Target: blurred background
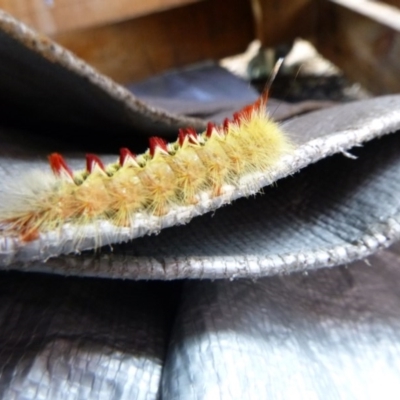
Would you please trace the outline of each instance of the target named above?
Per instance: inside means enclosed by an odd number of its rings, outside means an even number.
[[[325,98],[324,88],[328,86],[330,98],[343,100],[400,91],[400,8],[400,0],[371,1],[364,0],[135,0],[0,0],[0,7],[30,26],[51,37],[105,74],[122,84],[135,84],[155,75],[179,68],[196,67],[203,62],[211,60],[259,86],[268,75],[277,57],[290,54],[275,86],[275,95],[281,97],[281,85],[286,88],[283,95],[288,100],[304,97],[304,88],[307,98]],[[302,90],[296,89],[293,76],[301,83]]]

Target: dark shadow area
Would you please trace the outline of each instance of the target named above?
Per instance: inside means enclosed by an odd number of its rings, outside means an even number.
[[[53,374],[54,379],[73,380],[70,375],[74,369],[81,369],[88,374],[96,374],[96,369],[92,370],[91,360],[98,358],[102,360],[98,367],[99,373],[98,379],[106,379],[102,374],[104,369],[111,374],[109,378],[115,380],[116,385],[123,384],[123,380],[130,379],[129,385],[141,386],[140,379],[143,374],[159,374],[164,361],[165,353],[181,292],[181,282],[142,282],[64,277],[41,274],[34,274],[11,272],[2,272],[0,276],[0,317],[2,329],[0,331],[0,394],[4,394],[17,376],[35,380],[38,375]],[[135,367],[135,374],[127,377],[126,372]],[[58,365],[63,366],[68,370],[52,371]],[[112,363],[119,365],[116,370]],[[41,365],[45,359],[47,366]]]

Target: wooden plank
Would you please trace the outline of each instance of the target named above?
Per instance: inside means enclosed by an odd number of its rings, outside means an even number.
[[[316,22],[317,10],[315,6],[315,2],[311,0],[252,0],[252,5],[256,23],[257,36],[261,41],[264,47],[269,47],[284,43],[290,42],[298,36],[306,37],[312,33]]]
[[[395,93],[400,91],[400,14],[399,10],[382,3],[360,0],[356,2],[352,0],[332,0],[321,5],[318,31],[314,38],[314,43],[320,53],[321,53],[342,69],[349,78],[361,84],[375,94]],[[392,10],[387,14],[387,6]]]
[[[385,3],[396,7],[399,8],[400,8],[400,0],[380,0],[381,3]]]
[[[145,15],[174,7],[180,6],[199,1],[200,0],[90,0],[0,0],[0,7],[27,24],[44,33],[49,34],[54,34],[67,31],[95,26]]]
[[[398,31],[400,30],[400,11],[397,7],[390,5],[373,1],[367,0],[331,0],[331,2],[337,4],[337,5],[352,11],[361,16],[364,16],[372,20],[385,26],[390,27]]]
[[[187,6],[112,25],[58,35],[53,38],[57,41],[97,68],[101,72],[110,76],[120,83],[136,81],[164,70],[208,59],[217,59],[244,51],[254,36],[254,27],[250,3],[246,0],[231,0],[227,8],[225,0],[215,0],[200,2]]]

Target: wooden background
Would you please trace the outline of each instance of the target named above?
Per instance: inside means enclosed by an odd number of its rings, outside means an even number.
[[[208,59],[217,59],[242,52],[256,36],[267,47],[290,41],[299,36],[310,40],[321,53],[340,67],[349,78],[361,83],[375,94],[400,92],[400,0],[371,1],[367,0],[111,0],[0,0],[0,7],[36,29],[50,36],[104,73],[122,83],[136,81],[168,69],[178,67]]]

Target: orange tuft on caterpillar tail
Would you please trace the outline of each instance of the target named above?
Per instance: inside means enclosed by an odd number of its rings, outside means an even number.
[[[100,158],[93,154],[86,154],[86,170],[74,172],[59,153],[49,155],[49,163],[53,174],[40,173],[40,177],[24,180],[18,187],[18,193],[11,191],[4,196],[0,210],[0,228],[4,235],[18,236],[21,241],[35,240],[39,234],[60,229],[67,224],[78,228],[106,221],[115,227],[132,228],[138,220],[161,218],[174,210],[182,209],[224,195],[229,188],[235,188],[244,194],[251,192],[248,188],[257,187],[257,177],[261,174],[268,177],[282,157],[292,151],[293,146],[277,124],[268,117],[265,106],[268,96],[267,90],[257,101],[234,114],[231,120],[225,119],[222,125],[208,124],[205,132],[199,133],[192,128],[180,129],[176,141],[170,144],[160,137],[149,137],[149,149],[144,154],[136,155],[126,148],[121,148],[118,160],[105,166]]]

